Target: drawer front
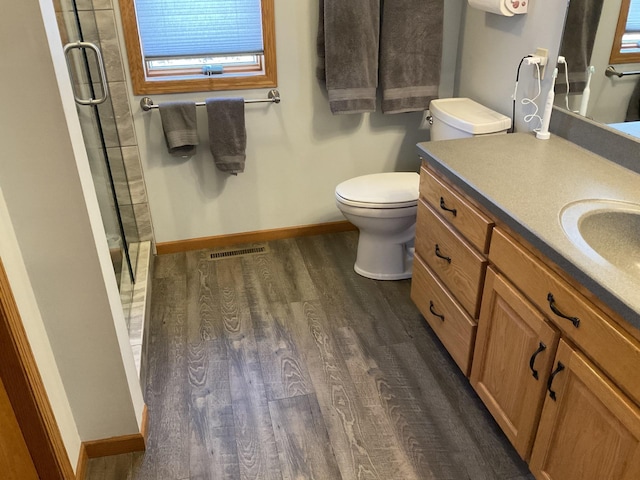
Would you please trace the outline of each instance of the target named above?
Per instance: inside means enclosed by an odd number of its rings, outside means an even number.
[[[462,197],[451,189],[431,172],[423,167],[420,174],[420,194],[428,204],[456,229],[479,251],[483,253],[488,253],[490,240],[490,236],[493,225],[492,220],[487,217],[470,204]]]
[[[485,258],[478,253],[457,233],[452,230],[424,201],[420,199],[418,207],[415,248],[425,262],[455,297],[472,318],[478,318],[481,293],[487,262]]]
[[[467,377],[470,373],[470,370],[477,325],[474,321],[436,278],[420,257],[416,255],[414,259],[411,293],[411,298],[418,307],[433,330],[459,367]]]
[[[640,343],[615,324],[613,320],[598,310],[585,298],[518,243],[499,229],[495,229],[488,258],[562,331],[564,336],[570,339],[633,398],[640,405]],[[564,315],[572,319],[560,316]]]

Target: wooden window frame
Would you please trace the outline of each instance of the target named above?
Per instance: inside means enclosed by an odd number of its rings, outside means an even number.
[[[619,16],[614,37],[614,39],[609,61],[610,64],[623,64],[636,63],[640,62],[640,53],[621,53],[620,51],[622,44],[622,37],[626,30],[626,26],[631,0],[622,0]]]
[[[166,76],[147,75],[146,68],[141,46],[135,10],[134,0],[120,0],[119,2],[128,60],[134,95],[161,94],[226,90],[233,90],[267,88],[273,88],[277,86],[274,0],[261,0],[264,54],[263,68],[260,73],[252,74],[241,71],[233,72],[226,75],[205,76],[194,78],[183,78],[167,80]]]

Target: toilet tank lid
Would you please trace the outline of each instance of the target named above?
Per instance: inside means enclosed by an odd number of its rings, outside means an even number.
[[[370,174],[357,177],[347,180],[339,184],[335,189],[335,193],[346,200],[360,203],[383,204],[394,204],[417,201],[419,194],[419,174],[414,172],[390,172],[388,173]]]
[[[494,111],[468,98],[446,98],[431,100],[429,108],[432,116],[449,125],[473,135],[495,133],[504,131],[510,128],[511,124],[511,119],[504,115]]]

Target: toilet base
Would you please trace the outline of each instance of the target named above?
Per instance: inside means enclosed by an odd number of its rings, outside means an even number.
[[[412,272],[414,251],[413,242],[395,244],[391,243],[382,244],[378,239],[371,239],[368,235],[364,235],[360,232],[356,261],[354,265],[354,271],[364,277],[376,280],[395,280],[408,279],[412,277]]]
[[[412,277],[412,263],[408,269],[401,273],[387,274],[389,273],[377,273],[365,271],[365,270],[360,269],[356,263],[354,266],[354,271],[360,275],[364,277],[376,280],[397,280],[408,279]]]

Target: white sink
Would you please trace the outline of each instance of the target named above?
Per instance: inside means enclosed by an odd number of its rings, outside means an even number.
[[[640,279],[640,204],[612,200],[594,199],[574,202],[564,207],[560,214],[560,220],[564,231],[567,236],[581,251],[600,263],[607,263],[635,277]]]

